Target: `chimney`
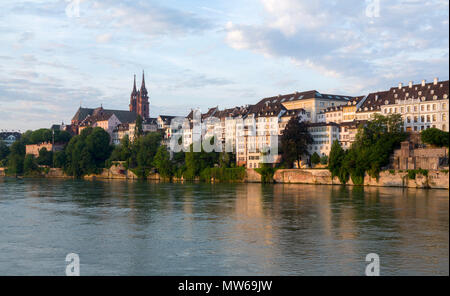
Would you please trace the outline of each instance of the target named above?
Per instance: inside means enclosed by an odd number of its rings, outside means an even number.
[[[422,81],[422,86],[425,86],[426,82],[426,80],[424,78]]]
[[[435,77],[433,82],[435,86],[436,84],[437,86],[438,80],[438,79],[439,78]]]
[[[398,86],[399,89],[402,89],[403,84],[401,83],[399,83]]]
[[[413,84],[413,81],[409,81],[409,88],[412,88]]]

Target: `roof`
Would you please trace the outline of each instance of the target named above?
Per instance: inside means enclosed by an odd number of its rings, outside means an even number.
[[[17,132],[0,132],[0,140],[7,140],[8,138],[8,137],[12,136],[16,138],[17,139],[19,139],[21,137],[21,133]]]
[[[159,117],[163,122],[164,124],[169,125],[170,125],[172,119],[176,117],[177,116],[163,115],[159,115]]]
[[[309,127],[313,127],[330,126],[338,126],[340,125],[334,122],[327,122],[329,123],[323,122],[318,122],[316,123],[307,123],[308,128]]]
[[[329,107],[324,110],[321,112],[319,113],[332,112],[339,111],[343,110],[344,107],[355,105],[355,106],[362,101],[365,97],[366,96],[360,96],[356,97],[351,97],[347,104],[344,104],[336,106]]]
[[[122,110],[114,110],[104,109],[101,107],[95,109],[89,108],[84,108],[80,107],[72,119],[72,121],[76,121],[79,123],[86,120],[89,115],[93,117],[88,121],[92,122],[106,120],[110,118],[113,113],[118,119],[122,123],[130,123],[135,122],[137,118],[137,114],[134,112]]]
[[[444,81],[439,81],[435,84],[434,82],[428,83],[413,84],[399,87],[391,87],[389,90],[372,93],[370,93],[365,101],[358,110],[358,112],[367,112],[381,109],[381,106],[395,104],[407,100],[412,99],[424,101],[433,101],[437,100],[448,99],[449,89],[449,80]]]
[[[352,96],[348,96],[331,94],[322,94],[315,90],[308,91],[302,92],[297,92],[289,94],[270,97],[265,98],[257,103],[264,103],[268,102],[273,103],[287,103],[292,101],[296,101],[306,99],[312,99],[310,98],[337,100],[346,102],[353,98]]]

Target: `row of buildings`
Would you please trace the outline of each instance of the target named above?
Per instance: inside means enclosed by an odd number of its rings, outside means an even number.
[[[180,117],[161,115],[155,118],[149,117],[148,91],[145,86],[145,79],[143,73],[141,88],[137,90],[135,77],[128,111],[104,109],[101,107],[94,109],[80,107],[73,118],[70,125],[60,127],[78,135],[85,127],[101,127],[109,133],[114,144],[118,144],[125,135],[134,141],[137,116],[142,117],[144,133],[159,131],[164,134],[165,144],[169,146],[170,139],[174,137],[180,138],[184,147],[188,147],[198,139],[214,136],[223,150],[235,153],[237,164],[252,168],[258,168],[261,164],[264,147],[274,147],[274,142],[279,140],[288,121],[293,117],[308,123],[308,128],[315,142],[309,147],[309,154],[329,155],[333,141],[339,140],[344,149],[348,149],[354,140],[359,126],[377,114],[400,114],[403,120],[405,131],[416,132],[432,127],[448,131],[449,80],[440,81],[436,78],[431,82],[423,81],[417,84],[410,82],[406,85],[400,84],[387,90],[372,93],[362,96],[351,96],[321,93],[315,90],[274,96],[261,99],[258,103],[221,110],[217,107],[210,108],[205,114],[193,109],[186,117]],[[273,162],[279,161],[280,157],[276,155]]]

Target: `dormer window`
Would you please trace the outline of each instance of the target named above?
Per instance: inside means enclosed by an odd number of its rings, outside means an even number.
[[[387,100],[385,100],[385,105],[388,105],[389,103],[389,101]]]

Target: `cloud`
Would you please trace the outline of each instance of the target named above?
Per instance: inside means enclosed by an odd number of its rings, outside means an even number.
[[[347,80],[360,81],[359,85],[367,86],[374,83],[374,77],[380,83],[385,83],[389,80],[405,77],[411,74],[401,70],[414,68],[416,73],[429,74],[431,68],[447,77],[449,68],[441,66],[448,63],[448,2],[436,0],[432,1],[380,1],[380,17],[372,18],[366,16],[366,2],[358,0],[337,1],[277,0],[260,0],[265,12],[264,21],[259,24],[236,24],[229,22],[225,28],[227,32],[225,40],[230,47],[239,50],[248,50],[262,54],[267,57],[287,58],[300,67],[308,67],[323,75]]]
[[[96,38],[96,42],[99,43],[106,43],[110,41],[112,36],[112,34],[108,33],[104,34],[102,34],[97,36]]]

